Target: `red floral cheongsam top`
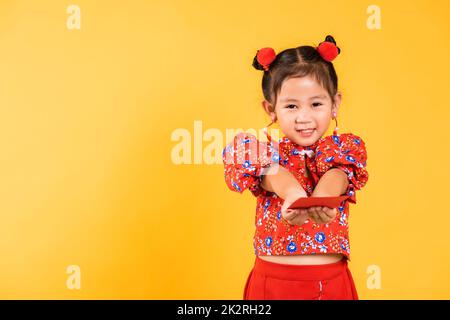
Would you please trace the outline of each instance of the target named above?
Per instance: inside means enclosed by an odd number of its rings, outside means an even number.
[[[312,145],[304,147],[297,144],[284,137],[277,142],[270,139],[266,142],[258,141],[254,135],[247,133],[241,132],[223,149],[224,173],[226,184],[233,191],[241,193],[247,188],[257,199],[255,223],[256,228],[253,240],[255,255],[292,255],[326,253],[340,253],[350,260],[350,251],[348,231],[349,207],[349,202],[356,203],[355,190],[361,189],[368,180],[368,173],[366,169],[366,163],[367,155],[364,142],[361,138],[351,133],[334,135],[323,137],[318,140]],[[351,196],[344,201],[340,205],[335,219],[326,224],[317,224],[308,219],[301,226],[289,224],[281,215],[281,210],[284,200],[272,192],[266,190],[261,187],[262,170],[275,163],[278,163],[289,170],[296,178],[310,197],[321,176],[328,170],[333,167],[342,169],[348,175],[349,185],[345,194]]]

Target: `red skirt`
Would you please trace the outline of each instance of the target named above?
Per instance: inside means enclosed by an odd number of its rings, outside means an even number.
[[[357,292],[346,258],[334,263],[322,265],[300,265],[282,264],[266,261],[256,257],[254,265],[247,279],[244,290],[244,300],[323,300],[327,299],[338,300],[358,300]]]

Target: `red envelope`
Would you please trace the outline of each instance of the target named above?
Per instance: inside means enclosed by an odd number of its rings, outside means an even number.
[[[320,206],[332,208],[336,208],[345,200],[351,196],[344,195],[346,196],[328,197],[302,197],[298,199],[291,204],[288,209],[308,208],[309,207],[316,206]]]

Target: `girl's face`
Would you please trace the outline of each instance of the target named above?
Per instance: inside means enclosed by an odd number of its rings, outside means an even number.
[[[265,100],[263,102],[263,107],[273,120],[278,120],[279,125],[281,130],[286,137],[300,146],[308,146],[313,144],[324,135],[327,130],[332,119],[332,113],[335,112],[336,116],[341,99],[341,94],[337,93],[334,98],[334,103],[326,90],[310,76],[298,78],[291,78],[284,81],[277,99],[275,112],[270,112],[269,109],[270,104]],[[305,129],[314,129],[311,131],[302,131]]]

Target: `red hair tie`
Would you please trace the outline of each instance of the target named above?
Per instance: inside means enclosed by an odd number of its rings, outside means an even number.
[[[273,48],[267,47],[259,50],[258,50],[256,58],[258,62],[264,69],[266,71],[268,70],[271,63],[275,60],[276,56],[276,54]]]
[[[332,36],[328,35],[325,39],[325,41],[320,43],[318,47],[316,48],[319,53],[323,59],[329,62],[333,61],[338,55],[340,52],[340,48],[337,47],[334,39]]]

